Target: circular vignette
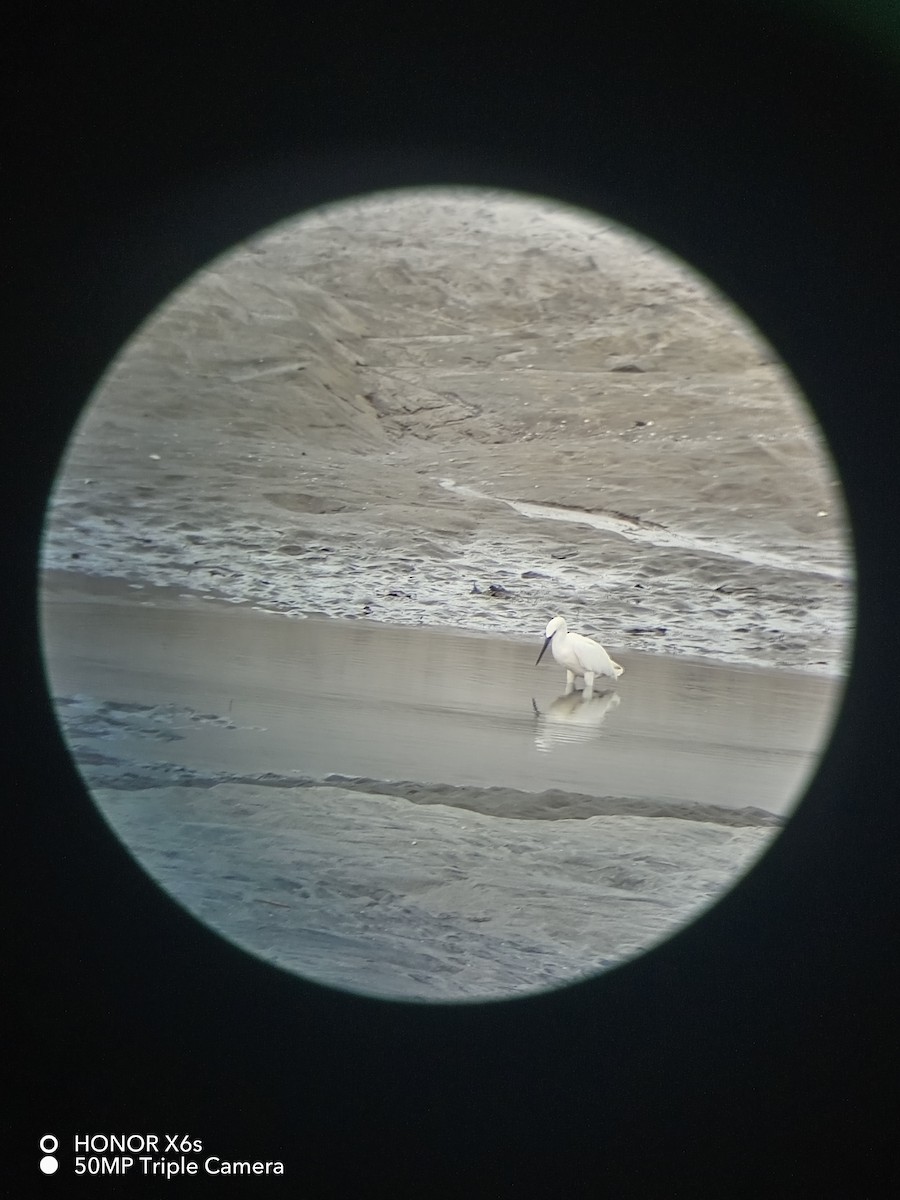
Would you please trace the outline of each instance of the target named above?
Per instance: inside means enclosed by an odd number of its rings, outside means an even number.
[[[469,96],[484,169],[451,178],[551,195],[601,212],[646,233],[704,272],[754,320],[795,374],[821,421],[845,486],[858,556],[858,630],[852,677],[833,739],[806,802],[760,867],[699,925],[600,982],[517,1004],[515,1023],[460,1011],[392,1017],[378,1006],[305,993],[307,1049],[350,1013],[367,1027],[363,1037],[345,1020],[342,1066],[313,1053],[305,1068],[327,1083],[311,1130],[325,1135],[336,1110],[359,1119],[355,1129],[392,1130],[386,1105],[421,1078],[411,1063],[425,1062],[436,1118],[416,1123],[424,1158],[448,1146],[442,1131],[464,1107],[470,1135],[480,1120],[492,1133],[459,1159],[458,1173],[469,1173],[477,1148],[521,1171],[521,1148],[544,1143],[543,1111],[555,1108],[554,1145],[570,1152],[573,1173],[588,1160],[599,1170],[595,1114],[639,1097],[639,1115],[619,1117],[603,1178],[636,1181],[649,1127],[658,1153],[668,1149],[712,1179],[716,1165],[752,1161],[760,1174],[778,1174],[764,1150],[786,1148],[808,1167],[823,1137],[834,1134],[839,1159],[873,1170],[873,1142],[887,1125],[862,1078],[826,1051],[829,1068],[812,1066],[849,1010],[858,1028],[885,1015],[877,971],[895,892],[894,688],[898,667],[891,598],[900,590],[896,564],[885,551],[895,509],[897,303],[891,267],[897,249],[893,106],[840,44],[825,48],[779,26],[754,32],[739,23],[728,53],[700,49],[688,98],[652,84],[665,55],[651,27],[632,34],[633,59],[605,55],[604,71],[582,60],[539,77],[503,81],[522,101],[517,120],[498,121],[483,92]],[[169,1065],[170,1025],[149,1015],[143,988],[149,971],[189,965],[181,939],[154,951],[152,917],[111,915],[100,933],[93,929],[110,907],[105,887],[138,874],[111,838],[85,832],[92,807],[65,755],[40,686],[28,682],[20,705],[27,744],[36,735],[45,752],[28,767],[40,878],[51,896],[42,931],[59,949],[45,995],[53,995],[64,967],[89,983],[84,963],[127,961],[115,978],[119,996],[142,1004],[143,1065],[158,1073],[156,1097],[167,1100],[175,1078],[191,1097],[195,1057],[207,1059],[206,1093],[238,1076],[259,1095],[293,1096],[294,1057],[272,1049],[271,1023],[257,1033],[257,1016],[277,1004],[296,1012],[298,986],[252,964],[253,984],[240,979],[240,955],[212,952],[210,934],[190,947],[228,994],[216,1011],[181,998],[177,1012],[192,1029],[191,1072]],[[32,581],[46,495],[76,415],[114,352],[171,288],[242,234],[208,238],[197,211],[159,263],[143,262],[148,291],[128,287],[128,262],[118,263],[114,228],[134,244],[142,235],[137,217],[99,220],[88,231],[69,218],[58,241],[72,252],[32,274],[51,295],[32,310],[57,336],[32,357],[28,415],[37,430],[21,486],[28,498],[17,533],[25,583],[13,610],[24,633],[26,679],[41,679]],[[575,76],[595,99],[535,144],[527,114],[535,94],[550,105],[554,86]],[[105,1007],[105,1024],[82,1051],[79,1092],[107,1100],[104,1048],[115,1032],[139,1052],[130,1024]],[[797,1116],[803,1078],[841,1100],[823,1122]],[[499,1103],[526,1095],[538,1072],[544,1104],[532,1115],[519,1102],[516,1127],[492,1124]],[[593,154],[599,110],[623,131],[612,150]],[[387,1162],[374,1132],[355,1142],[359,1167]],[[492,155],[508,152],[511,126],[518,129],[519,166],[500,179]],[[410,186],[429,180],[408,166],[366,186]],[[258,156],[257,128],[231,140],[236,161]],[[188,169],[183,162],[154,182],[155,193],[177,192]],[[866,1134],[864,1157],[847,1145],[845,1116],[860,1101],[853,1129]],[[238,1019],[246,1042],[229,1045],[229,1076],[214,1056]],[[692,1156],[686,1114],[703,1111],[705,1137]],[[78,1057],[48,1020],[41,1033],[71,1063]],[[481,1087],[465,1088],[462,1070],[481,1054]],[[656,100],[623,87],[623,60]],[[153,918],[164,912],[171,935],[178,913],[158,892]],[[686,64],[686,33],[676,66],[661,70],[670,83]],[[735,1110],[765,1118],[763,1126],[733,1122]],[[340,1108],[342,1086],[360,1098],[357,1108]],[[765,1052],[750,1039],[765,1013]],[[145,226],[147,252],[161,252],[161,241]],[[233,1101],[225,1086],[217,1112],[223,1120]],[[735,1039],[743,1052],[738,1079],[732,1070]],[[135,190],[150,192],[155,160]],[[542,1034],[522,1058],[522,1034]],[[325,1163],[310,1139],[310,1170]],[[296,207],[251,222],[261,228]],[[362,145],[367,121],[350,119]],[[335,120],[321,137],[342,141]],[[434,143],[406,132],[403,145]],[[378,1104],[365,1078],[380,1080]],[[193,144],[201,161],[205,150],[195,128]],[[141,148],[160,149],[146,130]],[[756,119],[733,122],[736,108]],[[815,1043],[805,1019],[816,1017]],[[729,1075],[728,1090],[711,1068]]]
[[[574,256],[568,260],[568,271],[575,271],[571,296],[571,309],[564,304],[559,305],[555,316],[533,314],[531,320],[535,322],[532,333],[538,340],[535,342],[534,354],[546,353],[556,340],[550,335],[550,328],[557,328],[557,337],[560,320],[564,328],[571,324],[573,330],[581,329],[584,321],[590,322],[591,318],[602,314],[605,306],[603,275],[594,280],[591,276],[580,288],[574,286],[574,281],[578,279],[578,269],[584,265],[581,259],[577,259],[577,246],[583,255],[589,250],[596,252],[605,265],[604,275],[609,272],[610,278],[619,280],[609,298],[612,326],[616,328],[619,319],[616,315],[622,309],[633,310],[634,305],[629,302],[637,299],[661,300],[670,294],[665,289],[675,287],[675,295],[678,295],[678,288],[687,286],[690,305],[687,309],[688,327],[673,325],[669,338],[674,338],[677,346],[679,339],[674,330],[680,329],[680,337],[687,338],[689,345],[692,332],[690,332],[690,319],[698,323],[697,337],[700,330],[708,325],[716,333],[711,335],[704,351],[696,349],[687,361],[690,365],[680,367],[673,365],[679,361],[677,351],[674,363],[667,365],[664,353],[661,360],[655,360],[655,369],[675,372],[669,383],[685,388],[693,370],[715,370],[718,363],[718,369],[722,369],[719,355],[722,352],[722,343],[731,346],[731,354],[737,353],[737,361],[749,366],[758,354],[764,354],[764,361],[768,361],[768,350],[753,338],[749,330],[741,332],[742,322],[738,314],[709,288],[705,288],[702,281],[673,260],[670,261],[661,250],[658,255],[649,243],[630,237],[621,229],[618,231],[605,227],[602,222],[594,222],[584,213],[540,203],[531,197],[510,193],[497,193],[476,190],[464,192],[438,190],[432,199],[431,194],[422,190],[407,191],[402,193],[379,193],[368,198],[358,198],[347,205],[337,204],[318,211],[318,214],[310,217],[309,230],[320,229],[319,238],[323,221],[327,224],[330,220],[338,223],[338,228],[341,228],[341,218],[349,222],[345,232],[354,246],[364,232],[375,239],[374,246],[381,246],[381,238],[388,237],[388,244],[393,245],[405,222],[412,222],[414,213],[419,213],[422,219],[431,223],[419,232],[427,238],[444,236],[452,238],[458,238],[461,228],[477,228],[480,221],[484,221],[486,243],[483,248],[483,258],[480,261],[480,271],[483,272],[496,253],[504,264],[503,270],[515,269],[510,264],[511,244],[514,239],[517,247],[524,248],[526,256],[541,247],[545,253],[551,252],[551,246],[560,252],[559,240],[567,247],[566,253]],[[264,959],[285,962],[292,961],[292,969],[298,972],[302,977],[335,984],[342,979],[340,986],[363,992],[363,994],[395,999],[403,998],[434,1002],[444,994],[453,994],[454,988],[448,987],[448,980],[437,978],[429,985],[409,988],[408,980],[405,988],[402,982],[402,972],[399,964],[393,965],[399,975],[393,988],[387,985],[390,969],[382,977],[381,986],[376,986],[374,980],[379,975],[373,965],[370,969],[373,978],[367,987],[365,974],[359,968],[354,978],[348,978],[347,968],[341,965],[337,956],[330,969],[323,957],[318,956],[315,947],[306,948],[307,969],[304,969],[304,952],[297,945],[290,950],[279,934],[261,931],[258,940],[271,943],[267,954],[255,949],[255,941],[245,927],[234,931],[234,940],[251,951],[260,954]],[[297,299],[291,281],[297,272],[297,263],[307,261],[303,250],[306,230],[303,219],[276,226],[274,230],[264,232],[261,240],[256,238],[250,243],[251,254],[248,256],[246,242],[236,259],[229,255],[217,259],[212,266],[212,279],[216,279],[221,271],[229,283],[225,290],[226,295],[232,295],[239,312],[244,312],[239,298],[243,283],[247,287],[246,264],[255,262],[255,255],[262,252],[263,247],[268,246],[273,253],[273,247],[282,243],[293,245],[293,254],[300,253],[299,259],[290,257],[277,266],[269,259],[266,260],[268,276],[258,277],[256,270],[251,271],[250,277],[255,280],[254,288],[267,278],[275,285],[278,292],[277,281],[282,278],[283,288],[281,291],[282,302],[286,304],[296,303]],[[500,956],[495,963],[490,964],[489,975],[497,980],[504,979],[503,985],[496,981],[493,985],[485,988],[485,980],[481,979],[481,988],[473,983],[473,979],[479,979],[479,971],[482,969],[478,959],[483,956],[483,949],[473,942],[470,952],[473,959],[468,964],[468,981],[455,998],[474,1002],[482,999],[501,999],[516,994],[526,993],[564,985],[577,979],[585,979],[591,973],[578,970],[570,963],[567,970],[561,968],[567,956],[560,945],[560,960],[550,967],[542,959],[540,954],[530,961],[534,981],[529,989],[513,983],[514,975],[510,975],[510,964],[508,962],[502,962]],[[236,355],[243,361],[243,357],[254,352],[265,354],[266,336],[262,328],[256,327],[255,339],[243,346],[235,328],[226,324],[226,326],[233,329],[237,340],[232,343],[231,337],[226,333],[218,335],[210,345],[197,330],[197,336],[201,339],[197,346],[206,345],[206,352],[198,350],[199,357],[195,361],[193,352],[187,354],[191,364],[186,376],[179,372],[179,378],[181,378],[181,398],[184,405],[183,414],[189,416],[194,387],[198,385],[200,380],[208,377],[211,372],[214,379],[222,368],[222,362],[220,362],[221,353],[224,353],[226,367]],[[145,847],[146,855],[135,851],[136,857],[155,878],[170,878],[170,890],[174,895],[193,895],[194,903],[190,899],[183,901],[188,910],[203,920],[204,909],[207,912],[207,923],[224,934],[229,924],[219,911],[217,919],[215,907],[210,909],[210,899],[198,899],[193,888],[184,893],[185,880],[180,879],[177,872],[171,874],[168,861],[160,863],[158,847],[154,850],[151,844]],[[664,930],[657,927],[655,922],[646,922],[639,936],[641,952],[688,921],[697,917],[714,897],[708,896],[704,901],[697,899],[687,909],[683,896],[678,904],[673,896],[670,903],[673,903],[667,926]],[[178,299],[175,298],[156,313],[176,340],[169,348],[176,361],[179,361],[181,341],[177,333],[178,323],[171,313],[184,312],[189,329],[195,329],[192,316],[187,315],[197,310],[199,304],[201,310],[205,304],[212,303],[208,295],[205,301],[197,298],[190,299],[196,290],[189,285],[178,293]],[[169,463],[169,470],[189,468],[189,461],[195,461],[199,455],[196,446],[188,452],[185,438],[187,427],[183,430],[180,439],[177,433],[173,433],[164,419],[159,427],[159,445],[156,448],[163,449],[162,457]],[[120,384],[105,392],[102,387],[93,402],[99,410],[94,416],[93,429],[103,428],[104,414],[114,418],[120,400],[125,405],[126,410],[130,410],[127,385]],[[330,285],[327,277],[320,276],[312,265],[310,282],[315,285],[317,280],[320,286],[324,286],[326,294],[334,292],[338,278],[344,280],[343,287],[337,286],[337,293],[349,302],[355,299],[364,302],[372,299],[365,289],[357,295],[352,275],[349,279],[339,272]],[[452,298],[462,288],[463,292],[473,288],[476,294],[480,285],[477,282],[477,278],[466,273],[472,271],[472,263],[466,268],[464,265],[459,275],[451,264],[446,265],[447,279],[450,282],[449,311],[453,310]],[[630,262],[630,273],[642,268],[638,264],[647,263],[648,274],[640,276],[648,283],[655,280],[656,286],[662,290],[650,297],[628,291],[629,268],[624,263]],[[247,493],[247,502],[251,507],[244,510],[244,491],[237,495],[221,495],[222,520],[225,522],[220,529],[220,537],[228,527],[228,517],[230,511],[234,515],[235,511],[244,513],[244,519],[247,519],[253,505]],[[769,402],[775,405],[775,411],[782,414],[782,419],[791,424],[790,409],[794,404],[797,404],[796,397],[789,395],[786,381],[775,387]],[[170,495],[167,487],[165,493],[168,498],[164,507],[170,509],[173,506],[181,512],[182,522],[186,515],[182,503],[178,500],[177,480],[190,479],[189,490],[196,488],[202,492],[204,485],[200,482],[200,476],[191,472],[188,476],[166,476],[174,481],[174,495]],[[151,320],[149,327],[143,327],[133,346],[140,360],[150,353],[151,359],[160,356],[158,347],[155,353],[151,348],[156,343],[152,331],[156,327]],[[131,440],[144,451],[149,448],[148,440],[156,443],[157,427],[154,425],[144,427],[142,424],[131,433]],[[219,451],[215,448],[223,444],[218,440],[223,431],[212,434],[213,441],[202,440],[199,456],[204,462],[215,461]],[[562,276],[557,278],[553,269],[546,267],[542,287],[539,287],[539,294],[544,292],[552,279],[551,291],[566,287],[565,272],[561,266],[556,267],[556,271],[562,271]],[[387,933],[387,925],[396,926],[397,913],[389,920],[390,905],[387,906],[383,920],[386,922],[386,944],[381,952],[373,951],[372,955],[373,964],[383,955],[387,962],[391,950],[391,934]],[[80,468],[70,466],[66,472],[69,476],[93,474],[103,469],[96,458],[96,452]],[[132,839],[128,837],[129,820],[123,814],[124,828],[117,825],[116,817],[117,805],[106,811],[105,805],[99,802],[102,811],[105,811],[115,828],[119,828],[121,836],[126,845],[130,845]],[[741,873],[747,868],[746,860],[734,864],[734,875],[727,881],[720,878],[715,890],[715,897],[721,896],[728,887],[732,886],[740,870]],[[759,796],[759,804],[778,807],[789,798],[788,793],[780,794],[776,785],[768,797]],[[257,396],[258,404],[254,406],[255,420],[258,422],[265,420],[267,412],[269,422],[273,418],[273,410],[267,408],[264,396]],[[427,870],[427,859],[422,860],[422,849],[412,854],[407,865],[411,871]],[[604,945],[602,937],[595,950],[598,962],[613,962],[611,945]],[[304,862],[297,878],[313,880],[317,877],[318,869],[311,861]],[[155,486],[153,477],[142,478],[138,461],[126,456],[125,461],[130,462],[137,473],[133,481]],[[508,912],[499,918],[497,928],[478,929],[480,935],[487,933],[495,939],[506,921],[510,921]],[[299,311],[294,312],[294,329],[297,321],[310,320],[315,327],[315,316],[301,304]],[[740,436],[725,437],[726,451],[725,463],[729,461],[727,453],[733,453],[741,446]],[[119,558],[118,567],[108,566],[107,570],[112,575],[130,575],[127,558],[123,561]],[[327,927],[330,920],[337,920],[343,926],[343,919],[336,912],[330,917],[320,913],[317,918],[306,917]],[[149,563],[144,563],[143,570],[135,559],[136,574],[146,581],[148,570],[151,581],[155,577]],[[172,842],[163,837],[163,844],[167,847],[163,854],[171,854],[171,847],[181,843],[179,835],[172,829]],[[470,861],[477,887],[479,852],[473,846]],[[472,318],[467,321],[473,337],[472,352],[475,352],[479,319],[476,317],[473,325]],[[168,376],[166,367],[161,375],[146,376],[146,367],[143,379],[156,378],[157,382],[165,390]],[[194,279],[201,296],[205,294],[206,272],[201,272]],[[398,839],[398,846],[406,845],[403,832],[403,821],[395,828],[394,836]],[[703,471],[705,469],[716,470],[717,464],[701,458],[696,469]],[[209,518],[194,514],[195,532],[204,528]],[[538,768],[531,782],[532,789],[541,790],[541,776]],[[525,389],[520,395],[530,395],[533,404],[538,397],[532,394],[523,376],[520,386]],[[389,876],[382,880],[371,881],[371,887],[391,887]],[[433,264],[429,266],[429,259],[426,257],[423,264],[426,278],[435,273]],[[766,437],[777,436],[778,424],[763,425],[762,428],[769,430]],[[367,360],[373,355],[377,359],[377,338],[365,355]],[[346,771],[348,763],[332,761],[332,770]],[[128,508],[128,490],[119,494],[118,503]],[[382,260],[380,251],[375,250],[370,270]],[[245,320],[250,320],[251,329],[254,323],[249,312],[237,320],[242,328]],[[623,620],[621,612],[612,618],[614,628],[619,628]],[[617,786],[626,789],[620,794],[629,795],[629,783],[624,780],[620,780]],[[575,942],[579,937],[579,924],[576,922],[570,932]],[[635,384],[636,389],[632,402],[640,403],[641,385]],[[73,686],[82,691],[81,683],[69,682],[67,696],[71,696]],[[411,758],[409,764],[400,764],[399,770],[415,771]],[[668,524],[671,517],[677,528],[679,517],[672,511],[665,519]],[[465,924],[462,926],[462,937],[457,929],[456,938],[466,944]],[[414,291],[408,304],[412,305],[412,313],[418,308]],[[181,582],[191,590],[201,586],[199,582]],[[696,868],[701,879],[704,871],[701,868],[702,856],[697,859]],[[132,835],[140,846],[140,835],[137,828],[132,827]],[[263,574],[270,574],[270,569],[263,562],[258,563]],[[377,336],[379,326],[377,320],[368,333]],[[608,414],[608,420],[616,424],[615,408]],[[408,618],[404,619],[400,614],[392,614],[402,624],[410,622]],[[475,389],[473,395],[478,395],[479,384],[473,378],[471,386]],[[203,853],[199,851],[195,862],[199,865],[205,859]],[[733,851],[737,853],[737,832],[732,837]],[[602,392],[604,375],[594,381]],[[510,780],[499,777],[490,781],[495,783],[509,783]],[[450,205],[454,208],[454,216],[441,211]],[[662,591],[657,600],[663,605],[663,610],[667,607]],[[628,943],[627,932],[624,930],[618,941]],[[465,262],[465,243],[457,242]],[[312,349],[307,352],[313,362],[317,361],[317,355]],[[549,883],[548,899],[553,899],[553,882]],[[150,539],[140,538],[137,531],[132,530],[132,536],[138,538],[139,543]],[[808,464],[814,478],[817,474],[814,462]],[[420,917],[428,923],[428,905]],[[656,927],[655,938],[650,939],[648,928]],[[216,403],[215,390],[205,403]],[[220,420],[225,421],[226,409],[219,409]],[[412,253],[416,243],[414,240],[404,253]],[[590,784],[583,779],[581,790],[589,790]],[[757,470],[763,470],[765,465],[754,459]],[[217,341],[225,348],[217,354],[215,347]],[[244,398],[243,407],[254,402],[252,398]],[[680,406],[690,406],[690,400],[681,399]],[[609,564],[615,578],[614,555]],[[162,513],[160,515],[161,529],[167,525]],[[702,407],[702,387],[696,398]],[[815,500],[805,503],[807,508],[811,502],[813,512],[817,506]],[[313,453],[315,438],[306,447]],[[809,749],[817,752],[822,748],[818,743]],[[627,594],[629,586],[620,580],[620,584]],[[448,611],[445,620],[456,624]],[[466,625],[466,617],[460,614],[460,624]],[[610,922],[614,919],[611,910],[605,919]],[[466,321],[457,313],[458,318],[464,322],[459,328],[466,328]],[[584,362],[585,369],[590,370],[590,358]],[[102,786],[102,776],[95,780],[96,786]],[[153,863],[162,868],[162,877],[159,871],[153,869]],[[618,298],[618,288],[625,289],[621,299]],[[390,318],[387,319],[387,328],[390,329],[394,325]],[[548,842],[551,827],[546,827],[545,833]],[[530,230],[537,225],[532,243]],[[217,871],[226,872],[226,867],[221,863]],[[770,614],[765,624],[778,618]],[[643,848],[652,852],[652,841]],[[86,500],[83,489],[75,492]],[[707,428],[707,446],[712,444],[709,439],[710,430]],[[737,342],[732,344],[729,339],[733,335],[737,337]],[[502,897],[495,897],[501,901],[501,911],[505,911]],[[520,620],[527,619],[524,612],[518,614]],[[464,919],[458,911],[456,915],[457,922]],[[309,233],[316,245],[316,232]],[[702,798],[698,793],[692,797],[697,802]],[[364,879],[366,870],[364,864],[360,864]],[[500,319],[501,330],[508,322]],[[554,387],[564,386],[564,382],[561,379]],[[160,456],[152,453],[149,457],[157,460]],[[406,215],[398,218],[395,209]],[[651,453],[651,446],[645,447],[645,453]],[[826,507],[831,507],[830,500],[824,500]],[[596,370],[603,355],[595,364],[593,369]],[[193,342],[189,337],[184,349]],[[727,651],[723,650],[720,657],[727,657]],[[313,466],[313,475],[321,469]],[[210,870],[211,863],[205,864],[205,870]],[[391,261],[393,254],[389,253],[386,261]],[[70,483],[74,485],[78,481],[71,477]],[[268,762],[270,769],[274,769],[274,762]],[[197,399],[202,411],[204,402]],[[64,561],[69,557],[67,552],[62,555]],[[746,494],[743,496],[742,504],[748,500]],[[63,549],[65,549],[66,537],[63,535]],[[484,319],[490,322],[488,314],[485,312]],[[696,612],[693,615],[697,620],[701,615]],[[364,353],[358,346],[355,353]],[[202,373],[195,378],[195,369]],[[258,449],[263,449],[264,442],[260,442]],[[280,276],[279,271],[287,271],[287,274]],[[178,441],[170,442],[169,438],[178,438]],[[610,475],[611,480],[615,480],[615,472]],[[126,545],[132,545],[124,535]],[[681,482],[676,484],[676,490],[682,486]],[[325,361],[329,361],[329,354],[326,352]],[[357,545],[356,552],[361,553],[361,548]],[[414,318],[414,329],[419,327]],[[278,571],[281,568],[273,566],[271,569]],[[438,277],[441,277],[441,268],[438,268]],[[353,609],[346,615],[355,615]],[[187,862],[184,871],[190,871]],[[441,914],[447,920],[450,914]],[[638,952],[632,949],[630,957]],[[636,312],[643,311],[639,304]],[[736,412],[732,419],[739,420]],[[739,395],[741,394],[740,386],[736,387]],[[577,503],[590,503],[586,499]],[[741,347],[741,352],[737,353],[737,346]],[[722,386],[725,386],[726,379],[723,378]],[[643,781],[643,788],[646,788],[646,780]],[[236,866],[232,863],[229,872]],[[237,261],[245,265],[238,267]],[[151,477],[155,469],[151,466]],[[138,407],[143,409],[144,401]],[[176,559],[182,556],[176,552]],[[296,702],[303,705],[298,697]],[[580,936],[585,938],[583,929]],[[733,625],[741,622],[733,620]],[[382,229],[379,222],[385,223]],[[107,496],[106,504],[111,503]],[[99,568],[102,575],[105,569]],[[200,867],[201,873],[204,872],[204,867]],[[609,464],[610,470],[613,465],[612,461]],[[282,900],[292,898],[283,896]],[[358,936],[363,935],[360,928]],[[304,410],[302,407],[298,411],[302,413]],[[716,441],[721,442],[722,438],[717,438]],[[523,446],[520,449],[527,454]],[[736,500],[737,496],[732,496],[732,500]],[[98,497],[95,503],[101,503]],[[748,802],[753,802],[752,798],[748,798]],[[495,302],[500,302],[495,295]],[[294,833],[299,834],[299,830],[294,830]],[[552,324],[546,326],[547,320]],[[611,445],[608,450],[613,453]],[[671,448],[669,454],[675,453]],[[280,418],[276,418],[276,426]],[[263,436],[261,426],[259,432]],[[301,466],[298,458],[297,466]],[[605,286],[610,286],[609,280]],[[216,518],[218,520],[218,505]],[[229,408],[231,415],[235,415]],[[260,517],[265,522],[266,518]]]

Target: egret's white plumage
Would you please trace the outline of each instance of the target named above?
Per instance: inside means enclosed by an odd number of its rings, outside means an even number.
[[[598,643],[587,637],[569,632],[564,617],[556,616],[548,623],[545,633],[545,641],[535,665],[539,664],[549,645],[554,658],[567,671],[566,695],[574,691],[575,679],[582,676],[585,682],[584,693],[587,698],[592,694],[594,678],[600,676],[616,679],[623,673],[623,667],[612,660],[604,648]]]

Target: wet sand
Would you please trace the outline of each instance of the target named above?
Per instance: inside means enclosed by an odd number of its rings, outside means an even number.
[[[68,743],[105,817],[144,867],[193,913],[246,949],[322,982],[407,999],[477,999],[558,984],[624,960],[692,918],[764,849],[797,799],[833,710],[837,682],[799,673],[765,671],[631,653],[616,690],[592,699],[562,695],[560,668],[535,667],[535,643],[364,623],[289,619],[136,587],[51,575],[45,589],[43,617],[49,681]]]
[[[565,672],[553,662],[534,665],[540,642],[428,629],[386,628],[369,622],[290,620],[237,607],[160,598],[154,590],[95,584],[87,597],[67,587],[67,598],[55,599],[48,585],[43,616],[53,692],[67,701],[67,720],[89,711],[74,698],[82,694],[107,700],[107,717],[135,706],[131,720],[110,729],[106,748],[123,762],[174,763],[207,774],[366,778],[379,791],[378,781],[475,790],[497,788],[536,794],[552,791],[593,797],[597,813],[616,803],[694,816],[707,809],[789,811],[824,742],[838,692],[836,681],[794,672],[777,672],[615,650],[626,670],[615,688],[564,696]],[[141,711],[157,713],[156,723],[129,737]],[[178,713],[206,713],[216,720],[180,722]],[[528,816],[562,815],[557,807],[543,814],[537,794]]]

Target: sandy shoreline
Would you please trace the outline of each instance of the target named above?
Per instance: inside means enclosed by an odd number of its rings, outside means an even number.
[[[336,987],[405,999],[458,1000],[513,995],[563,983],[612,966],[653,944],[702,910],[766,846],[770,832],[763,828],[733,828],[661,817],[617,816],[550,822],[506,821],[441,805],[423,808],[398,798],[328,787],[307,788],[299,810],[292,790],[219,783],[209,790],[170,788],[153,792],[151,805],[119,790],[95,792],[107,820],[156,878],[182,904],[235,943],[277,964]]]
[[[152,695],[130,700],[95,672],[106,657],[120,664],[137,697],[143,695],[137,642],[113,633],[122,611],[159,617],[159,601],[140,600],[143,593],[86,580],[87,599],[69,578],[44,611],[47,631],[61,630],[59,607],[96,614],[79,659],[67,664],[76,642],[56,637],[50,672],[59,718],[74,757],[103,816],[145,870],[196,917],[253,954],[332,986],[408,1000],[473,1000],[526,993],[612,967],[660,940],[697,915],[763,852],[786,818],[763,808],[640,798],[620,793],[463,786],[371,777],[282,773],[268,769],[266,730],[249,728],[233,680],[220,695],[235,694],[234,710],[220,703],[201,709],[183,703],[160,641]],[[292,640],[292,622],[219,606],[228,628],[263,624]],[[230,738],[242,737],[256,769],[214,768]],[[207,688],[222,664],[218,638],[200,647],[200,689]],[[298,693],[288,717],[298,747],[305,745],[304,702]],[[592,738],[585,746],[560,743],[562,753],[585,749],[602,763],[608,740]],[[184,621],[186,603],[171,593],[165,602],[174,621]],[[211,629],[209,606],[195,600],[197,628]],[[235,657],[249,689],[256,685],[238,642]],[[632,661],[632,692],[622,703],[636,705],[640,668]],[[410,725],[399,711],[395,737],[409,737]],[[76,679],[82,692],[66,696],[62,680]],[[385,627],[369,626],[372,641],[384,641]],[[188,662],[180,639],[172,649],[179,662]],[[453,722],[445,712],[436,730],[452,731]],[[741,767],[739,758],[728,770],[732,783]],[[500,649],[505,643],[484,637],[485,646]],[[262,647],[263,667],[274,658]],[[534,668],[530,646],[525,670]]]
[[[526,798],[529,818],[555,817],[558,804],[533,803],[536,794],[569,796],[579,815],[619,812],[684,814],[688,819],[708,819],[704,813],[760,811],[784,815],[815,761],[815,749],[825,736],[840,692],[838,681],[815,675],[616,650],[627,666],[623,682],[590,698],[561,694],[565,674],[553,663],[534,664],[540,640],[312,617],[299,623],[243,606],[183,597],[171,591],[66,574],[46,576],[43,613],[52,688],[72,749],[108,766],[103,781],[123,788],[171,781],[173,768],[185,782],[264,779],[288,786],[335,779],[368,781],[365,789],[408,795],[417,786],[433,794],[488,797],[494,788]]]
[[[135,762],[80,750],[78,764],[106,821],[150,875],[194,915],[241,947],[275,964],[336,987],[407,1000],[472,1000],[515,995],[569,982],[627,960],[698,916],[734,878],[763,852],[784,820],[768,812],[687,805],[683,807],[564,793],[523,793],[507,788],[477,789],[358,779],[284,779],[274,775],[240,778]],[[161,737],[174,716],[181,725],[193,715],[180,712],[158,722]],[[85,743],[61,708],[72,746]]]

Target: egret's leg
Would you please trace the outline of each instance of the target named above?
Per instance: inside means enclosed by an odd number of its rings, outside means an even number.
[[[575,676],[573,672],[567,669],[566,676],[566,686],[564,694],[568,695],[572,693],[574,689]]]
[[[586,672],[584,676],[585,684],[583,695],[583,700],[589,700],[592,695],[594,677],[595,677],[593,672]]]

